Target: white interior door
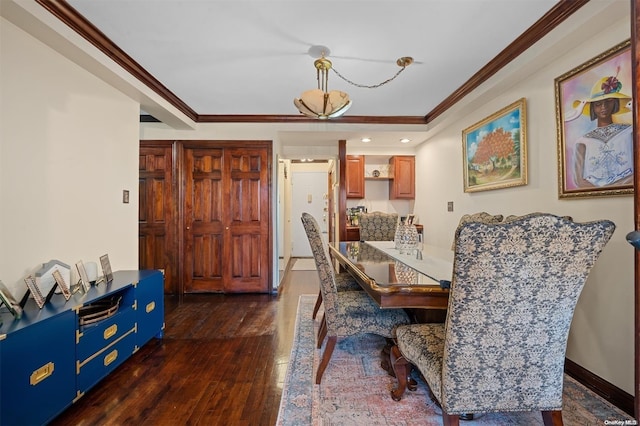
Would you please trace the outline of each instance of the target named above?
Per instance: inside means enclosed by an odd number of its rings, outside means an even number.
[[[317,165],[297,165],[292,171],[292,257],[311,257],[312,255],[308,240],[300,219],[303,211],[313,215],[324,235],[325,242],[328,223],[327,200],[328,173],[326,169],[323,171],[318,171]]]

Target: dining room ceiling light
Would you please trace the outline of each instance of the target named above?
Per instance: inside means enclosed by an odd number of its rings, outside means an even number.
[[[324,46],[311,46],[308,52],[312,56],[316,58],[319,51],[320,57],[314,61],[314,67],[316,67],[318,87],[314,89],[303,92],[300,97],[294,99],[294,105],[303,115],[321,120],[325,120],[342,116],[352,105],[349,95],[345,92],[336,90],[329,91],[328,86],[328,81],[329,71],[332,70],[342,79],[348,83],[361,88],[377,88],[393,80],[409,65],[413,63],[413,58],[409,57],[401,57],[395,62],[401,69],[392,77],[380,83],[373,85],[364,85],[355,83],[341,75],[338,71],[334,69],[331,61],[326,57],[329,53],[329,49]]]
[[[361,140],[361,142],[366,143],[371,142],[372,139],[368,137],[363,137]]]
[[[401,143],[405,144],[411,141],[409,140],[411,139],[405,138],[401,138],[400,141]]]

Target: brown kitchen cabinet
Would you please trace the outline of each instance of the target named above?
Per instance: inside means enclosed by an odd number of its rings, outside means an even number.
[[[365,198],[365,190],[364,169],[365,157],[362,155],[346,155],[346,197],[353,199],[361,199]]]
[[[415,156],[394,156],[389,159],[389,175],[393,178],[389,180],[389,199],[415,199]]]

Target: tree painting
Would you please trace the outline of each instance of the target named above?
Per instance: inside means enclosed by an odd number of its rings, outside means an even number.
[[[526,184],[526,145],[521,137],[524,133],[524,98],[468,129],[463,132],[465,155],[465,192],[470,192]]]

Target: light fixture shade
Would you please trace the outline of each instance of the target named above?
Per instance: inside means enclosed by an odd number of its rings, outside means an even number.
[[[321,119],[321,120],[331,118],[338,117],[345,113],[352,104],[347,93],[334,90],[326,93],[319,89],[314,89],[303,92],[300,98],[294,99],[294,104],[302,114],[309,117]]]

